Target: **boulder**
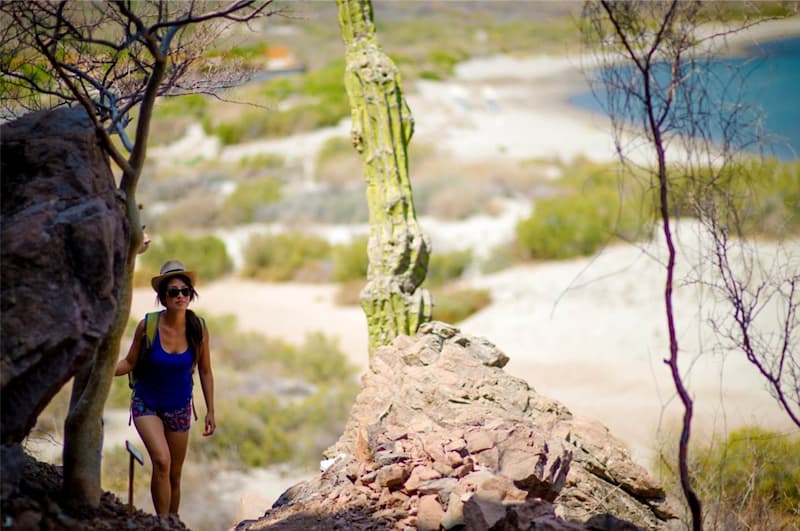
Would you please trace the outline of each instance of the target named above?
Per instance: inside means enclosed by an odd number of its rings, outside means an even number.
[[[92,361],[100,343],[110,330],[118,305],[130,235],[123,202],[118,196],[108,157],[101,147],[95,130],[83,109],[60,109],[31,113],[1,126],[0,163],[1,207],[0,254],[0,307],[2,311],[0,374],[0,397],[3,447],[11,448],[29,433],[41,411],[62,387],[83,365]]]
[[[438,322],[424,324],[414,337],[401,336],[372,354],[370,366],[341,438],[325,452],[327,468],[318,477],[289,488],[261,519],[241,522],[236,529],[331,529],[333,524],[349,529],[409,529],[526,530],[531,528],[561,530],[590,529],[668,529],[677,517],[663,490],[644,469],[632,461],[625,447],[597,422],[572,415],[563,405],[540,395],[525,382],[502,371],[509,358],[486,339],[463,335],[458,328]]]

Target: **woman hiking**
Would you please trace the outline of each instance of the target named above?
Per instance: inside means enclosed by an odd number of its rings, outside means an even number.
[[[114,376],[121,376],[133,371],[134,378],[131,414],[136,428],[146,448],[152,462],[151,493],[156,514],[178,513],[181,490],[181,473],[188,444],[193,405],[192,399],[193,371],[197,366],[207,412],[204,425],[204,436],[211,436],[216,428],[214,413],[214,386],[210,357],[208,332],[203,321],[188,306],[195,298],[196,273],[185,269],[179,260],[169,260],[161,267],[160,274],[152,278],[151,283],[164,310],[149,315],[138,323],[134,337],[126,357],[118,362]],[[148,338],[148,319],[156,319],[151,327],[154,337]]]

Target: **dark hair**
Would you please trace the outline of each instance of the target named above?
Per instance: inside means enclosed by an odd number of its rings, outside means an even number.
[[[202,345],[204,331],[202,321],[191,309],[186,309],[186,338],[192,353],[193,363],[196,364]],[[168,281],[174,278],[177,278],[183,281],[191,290],[190,301],[192,301],[199,296],[188,277],[184,275],[178,274],[163,279],[159,284],[157,292],[157,300],[164,306],[166,306],[166,296]]]

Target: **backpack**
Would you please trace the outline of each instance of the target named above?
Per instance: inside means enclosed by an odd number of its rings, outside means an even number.
[[[145,330],[141,340],[136,364],[132,370],[128,372],[128,379],[129,387],[132,391],[132,396],[136,385],[141,376],[141,372],[146,365],[146,361],[152,353],[152,347],[158,327],[159,320],[162,311],[147,312],[144,317],[145,325]],[[194,403],[193,392],[192,394],[191,405],[195,420],[198,419]],[[205,334],[206,324],[204,318],[197,316],[201,324],[201,329]],[[192,367],[192,388],[194,384],[194,372],[197,364],[195,360]],[[133,418],[129,419],[129,425]]]
[[[136,364],[132,370],[128,372],[128,381],[130,389],[134,389],[139,379],[146,360],[151,355],[153,342],[158,329],[158,325],[161,312],[150,312],[145,314],[145,332],[142,337],[140,344],[139,353]]]

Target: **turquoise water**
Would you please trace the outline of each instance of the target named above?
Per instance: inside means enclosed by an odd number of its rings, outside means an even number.
[[[744,115],[750,119],[759,117],[763,119],[762,126],[767,137],[756,144],[756,130],[752,128],[740,132],[741,136],[735,147],[749,151],[756,151],[761,146],[765,152],[784,160],[800,159],[800,36],[780,40],[767,42],[751,48],[741,57],[709,60],[704,74],[716,102],[709,115],[709,123],[713,122],[713,110],[738,99],[751,109]],[[607,93],[592,94],[588,92],[577,95],[570,99],[571,103],[596,112],[605,112]],[[715,123],[711,129],[712,138],[720,138],[723,125]],[[667,72],[663,68],[655,74],[658,83],[667,79]],[[618,67],[618,72],[630,73],[631,67]],[[686,131],[685,127],[676,124],[677,129]],[[707,110],[697,108],[698,113]],[[603,75],[601,71],[594,74]]]

